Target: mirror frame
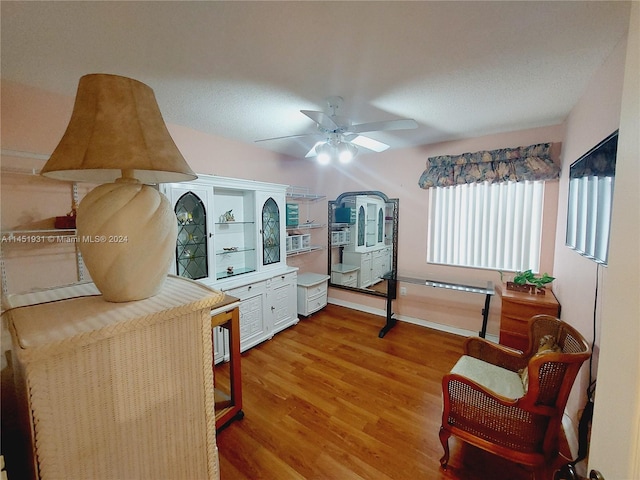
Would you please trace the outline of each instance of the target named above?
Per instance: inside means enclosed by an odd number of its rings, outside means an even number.
[[[387,209],[390,207],[392,212],[391,219],[392,224],[391,228],[392,236],[391,243],[392,249],[391,262],[392,260],[391,270],[384,276],[384,280],[396,279],[397,275],[398,226],[399,204],[399,198],[391,198],[379,191],[352,191],[340,194],[336,199],[328,202],[328,267],[327,272],[330,277],[329,282],[330,287],[371,295],[382,297],[387,297],[389,293],[366,288],[354,287],[333,283],[332,278],[332,260],[335,249],[340,249],[340,246],[332,246],[332,232],[335,232],[334,227],[335,209],[340,206],[346,197],[367,196],[377,196],[383,200]]]

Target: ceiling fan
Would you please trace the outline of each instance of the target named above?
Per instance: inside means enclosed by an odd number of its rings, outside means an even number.
[[[342,97],[332,96],[326,99],[326,111],[301,110],[301,112],[315,122],[317,126],[317,132],[263,139],[255,141],[258,142],[308,136],[322,137],[305,156],[305,158],[317,156],[320,163],[327,163],[333,158],[337,158],[344,162],[350,161],[356,155],[359,146],[374,152],[382,152],[390,147],[386,144],[361,134],[369,132],[409,129],[417,128],[417,122],[412,119],[402,119],[356,124],[352,124],[351,120],[339,114],[341,108],[344,101]]]

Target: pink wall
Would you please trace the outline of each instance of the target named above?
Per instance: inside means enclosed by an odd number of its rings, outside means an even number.
[[[40,169],[44,160],[7,155],[7,151],[23,151],[46,155],[51,152],[64,132],[73,104],[73,99],[9,82],[2,81],[1,87],[2,107],[1,111],[2,129],[2,178],[0,191],[1,209],[0,216],[2,231],[17,229],[53,228],[55,217],[64,215],[72,209],[72,193],[70,184],[22,173],[7,173],[7,169]],[[10,293],[68,283],[78,280],[75,259],[75,245],[47,236],[35,236],[26,242],[6,242],[1,245],[5,267],[7,286]],[[80,196],[86,193],[87,187],[79,187]]]
[[[565,246],[566,225],[569,165],[613,132],[619,128],[626,47],[626,38],[623,38],[606,62],[594,75],[579,103],[574,107],[566,123],[566,133],[562,155],[563,169],[560,184],[555,253],[554,273],[557,279],[554,283],[554,290],[562,306],[562,319],[576,327],[589,342],[593,341],[594,307],[596,310],[597,322],[596,344],[593,355],[594,379],[597,371],[601,319],[602,298],[607,288],[607,267],[598,267],[596,263],[579,255]],[[588,367],[584,366],[578,378],[567,408],[575,425],[578,421],[577,414],[584,406],[586,399],[585,392],[589,382]],[[595,305],[596,285],[599,284],[597,306]],[[614,203],[614,210],[622,207]]]
[[[640,179],[640,49],[640,2],[632,2],[622,96],[613,211],[609,263],[607,268],[606,287],[602,296],[601,335],[598,341],[601,347],[598,365],[598,381],[589,454],[588,469],[598,469],[607,478],[640,478],[640,321],[640,297],[637,292],[640,281],[640,216],[637,208],[640,203],[640,191],[637,184]]]

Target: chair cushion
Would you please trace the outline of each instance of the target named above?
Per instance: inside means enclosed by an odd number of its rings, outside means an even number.
[[[463,355],[454,366],[451,372],[467,378],[481,385],[485,388],[501,396],[512,399],[517,399],[524,396],[523,383],[518,373],[497,366],[469,356]]]

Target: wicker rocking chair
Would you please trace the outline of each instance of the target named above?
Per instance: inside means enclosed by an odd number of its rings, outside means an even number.
[[[442,468],[446,469],[450,455],[448,441],[451,434],[470,444],[520,464],[532,467],[535,478],[546,465],[550,465],[558,456],[558,438],[566,402],[579,369],[592,353],[586,341],[574,328],[554,317],[546,315],[537,315],[529,320],[529,347],[525,353],[492,343],[480,338],[468,338],[465,344],[465,353],[450,372],[442,378],[444,407],[439,436],[444,449],[444,455],[440,461]],[[555,340],[555,345],[540,345]]]

